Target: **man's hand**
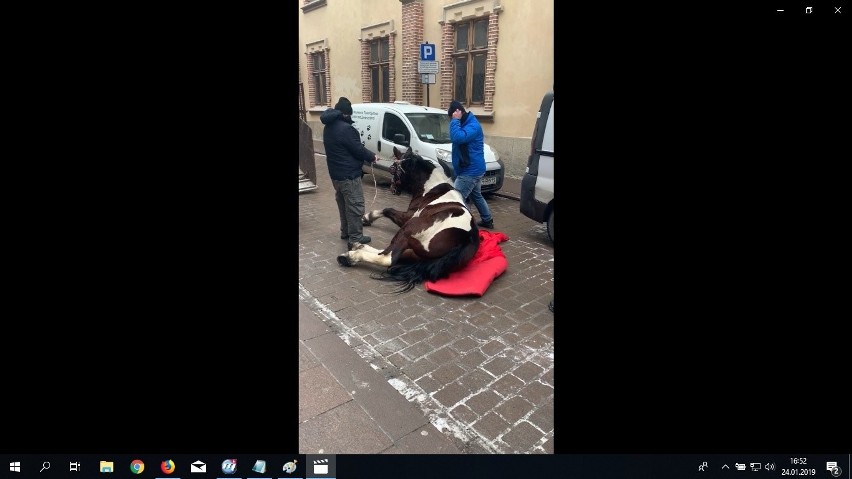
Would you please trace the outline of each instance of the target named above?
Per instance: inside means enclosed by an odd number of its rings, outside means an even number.
[[[453,112],[452,117],[454,119],[460,119],[462,115],[462,114],[461,110],[458,110],[458,109]]]
[[[378,155],[374,155],[373,163],[377,162],[380,159]]]

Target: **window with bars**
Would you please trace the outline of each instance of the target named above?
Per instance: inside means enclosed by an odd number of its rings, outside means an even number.
[[[326,94],[326,74],[327,70],[324,52],[311,53],[313,68],[311,73],[314,86],[314,106],[328,105]]]
[[[466,105],[482,105],[485,101],[485,78],[488,37],[488,18],[484,18],[456,24],[455,29],[455,41],[453,57],[454,73],[453,98]]]
[[[389,48],[389,37],[374,39],[370,43],[370,57],[369,64],[371,75],[371,80],[372,102],[390,102],[390,92],[389,73],[390,69]]]

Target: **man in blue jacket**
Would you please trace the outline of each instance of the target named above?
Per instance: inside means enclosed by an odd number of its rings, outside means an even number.
[[[353,110],[350,101],[345,97],[341,97],[333,109],[329,109],[322,113],[320,120],[324,125],[323,138],[329,173],[333,185],[340,218],[340,239],[347,239],[350,251],[355,243],[367,244],[371,241],[371,237],[363,235],[363,227],[362,218],[365,213],[365,204],[362,186],[362,164],[376,162],[379,158],[361,144],[359,132],[352,126],[351,114]]]
[[[482,219],[476,223],[479,227],[493,229],[493,217],[486,201],[481,192],[481,181],[486,171],[484,155],[484,134],[478,121],[471,112],[467,112],[460,102],[453,100],[449,107],[447,115],[451,117],[449,131],[452,144],[452,163],[456,176],[454,187],[460,191],[465,200],[472,199]]]

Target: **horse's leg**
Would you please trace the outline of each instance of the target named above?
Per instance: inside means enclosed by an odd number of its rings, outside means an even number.
[[[397,263],[411,263],[420,261],[422,259],[410,248],[405,250],[400,254],[398,258]]]
[[[412,251],[409,246],[409,236],[404,229],[400,229],[392,239],[388,247],[381,251],[373,247],[357,243],[353,245],[352,250],[342,254],[337,257],[338,263],[343,266],[352,266],[361,262],[387,267],[397,263],[401,257],[412,260],[416,259],[416,256],[412,258],[408,253]]]
[[[370,253],[381,254],[381,250],[369,245],[365,245],[360,243],[357,243],[353,244],[353,249],[363,249]]]
[[[363,226],[371,226],[372,222],[379,218],[383,217],[382,210],[373,210],[368,212],[363,216],[362,221]]]
[[[399,211],[392,208],[386,208],[382,210],[373,210],[363,216],[362,223],[366,226],[370,226],[372,222],[381,217],[387,217],[398,226],[401,227],[411,218],[412,213],[407,211]]]
[[[363,262],[387,267],[391,265],[391,255],[385,254],[375,248],[358,243],[352,245],[352,250],[342,254],[337,257],[338,263],[342,266],[353,266],[359,262]]]
[[[423,250],[419,240],[415,236],[415,232],[420,227],[412,222],[407,222],[395,235],[388,246],[379,254],[391,256],[391,264],[395,265],[401,262],[407,263],[421,261],[425,258],[418,252]]]

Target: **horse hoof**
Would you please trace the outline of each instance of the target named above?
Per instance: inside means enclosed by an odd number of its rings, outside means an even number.
[[[352,266],[352,264],[347,254],[342,254],[337,257],[337,262],[342,266]]]

